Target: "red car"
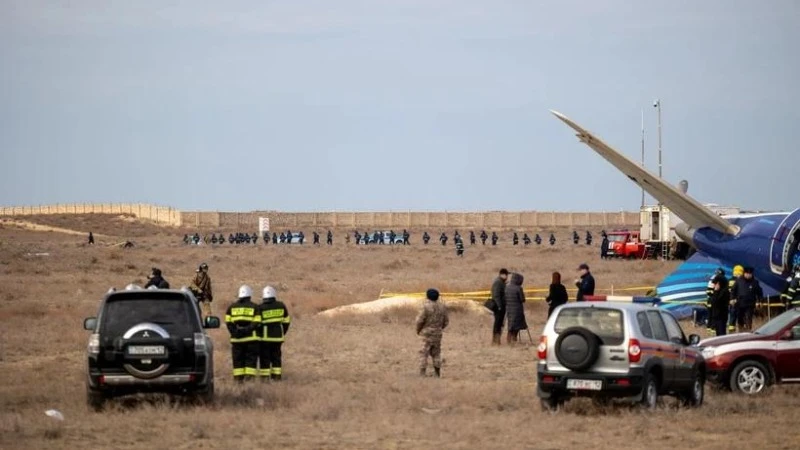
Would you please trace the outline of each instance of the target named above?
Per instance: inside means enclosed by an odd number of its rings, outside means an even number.
[[[708,380],[733,391],[753,395],[763,393],[769,385],[780,383],[800,383],[800,308],[794,308],[776,317],[751,333],[740,333],[702,340],[699,344],[706,362]]]

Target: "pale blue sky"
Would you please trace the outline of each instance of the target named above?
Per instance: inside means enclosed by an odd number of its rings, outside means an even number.
[[[690,193],[702,201],[764,209],[795,209],[800,111],[800,2],[794,0],[746,1],[563,1],[397,0],[282,1],[66,1],[0,0],[0,205],[81,202],[154,202],[184,209],[255,210],[636,210],[640,202],[640,189],[574,138],[573,132],[547,111],[559,110],[638,161],[640,157],[640,111],[644,107],[648,167],[657,171],[655,97],[663,103],[664,176],[670,181],[690,180]]]

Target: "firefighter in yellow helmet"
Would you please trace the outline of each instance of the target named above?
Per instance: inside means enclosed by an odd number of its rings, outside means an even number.
[[[730,332],[735,332],[736,330],[737,315],[735,306],[729,306],[728,323],[727,330],[730,334]],[[736,265],[733,269],[732,273],[732,277],[729,281],[729,289],[732,289],[737,279],[743,275],[744,271],[744,267],[741,265]]]
[[[260,367],[259,374],[262,381],[270,379],[274,381],[280,381],[282,376],[282,352],[281,348],[290,325],[291,321],[286,305],[277,299],[276,290],[271,286],[266,286],[263,290],[262,301],[259,310],[261,328],[259,334],[259,357]]]
[[[225,320],[230,336],[234,381],[239,382],[253,379],[257,374],[257,365],[259,345],[258,333],[261,322],[261,317],[258,313],[258,306],[251,301],[252,289],[246,285],[239,287],[238,300],[229,306],[226,312]]]

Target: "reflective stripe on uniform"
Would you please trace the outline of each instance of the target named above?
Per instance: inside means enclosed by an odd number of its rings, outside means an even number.
[[[258,375],[264,377],[266,377],[270,376],[271,373],[271,369],[267,368],[268,369],[261,369],[258,371]]]
[[[273,367],[271,370],[271,374],[274,375],[282,375],[282,368],[280,367]]]
[[[230,341],[232,343],[241,343],[258,341],[259,339],[257,335],[256,335],[254,330],[253,334],[254,333],[253,335],[242,338],[231,338]]]
[[[268,337],[263,337],[259,340],[262,342],[273,342],[278,343],[285,342],[285,337],[272,337],[274,338]]]
[[[254,368],[245,368],[244,371],[244,375],[249,375],[256,376],[258,372],[258,370]]]
[[[234,368],[233,371],[233,376],[241,376],[245,375],[245,369],[243,368]]]

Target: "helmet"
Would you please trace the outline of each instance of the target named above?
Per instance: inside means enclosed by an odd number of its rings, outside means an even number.
[[[246,285],[242,285],[239,289],[238,297],[239,299],[252,297],[252,289],[250,286]]]
[[[262,299],[277,298],[277,293],[274,287],[270,286],[266,286],[263,290],[263,292]]]
[[[152,285],[147,288],[149,290],[156,290],[159,288],[155,285]]]
[[[720,275],[724,275],[724,269],[721,267],[720,267],[715,270],[715,276]]]
[[[733,276],[736,277],[742,276],[744,272],[744,267],[740,265],[736,265],[733,269]]]
[[[128,284],[125,288],[126,291],[136,290],[140,290],[141,288],[141,287],[135,284]]]
[[[112,287],[107,291],[107,295],[108,294],[115,292],[116,292],[116,288]]]
[[[208,266],[207,263],[204,262],[200,264],[199,269],[200,270],[208,270]]]

